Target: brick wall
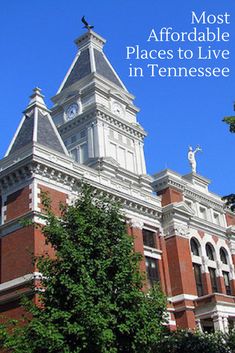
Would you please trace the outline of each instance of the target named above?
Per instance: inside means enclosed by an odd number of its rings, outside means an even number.
[[[30,211],[30,205],[31,201],[30,196],[30,191],[29,186],[26,187],[21,189],[7,196],[7,199],[5,204],[6,208],[5,215],[5,220],[8,221],[12,220],[25,214]]]
[[[183,197],[182,193],[172,188],[166,188],[158,193],[159,197],[161,194],[162,198],[162,206],[165,206],[171,203],[178,202],[179,202],[183,201]]]
[[[52,212],[56,214],[56,215],[60,215],[61,213],[60,208],[60,204],[66,204],[68,196],[68,195],[64,193],[53,189],[45,186],[39,185],[40,192],[47,193],[51,201]],[[41,202],[40,202],[38,206],[41,210],[41,211],[43,210],[43,206]],[[39,193],[38,197],[41,198],[41,196]]]
[[[29,273],[33,272],[34,268],[33,264],[34,248],[34,230],[32,226],[26,228],[22,228],[11,233],[7,235],[1,239],[1,283],[17,278]]]
[[[235,216],[227,213],[226,216],[227,225],[230,226],[231,225],[235,225]]]
[[[178,295],[184,293],[189,294],[196,295],[196,289],[192,264],[190,248],[188,239],[181,237],[174,236],[167,239],[166,244],[168,263],[170,276],[172,295]]]

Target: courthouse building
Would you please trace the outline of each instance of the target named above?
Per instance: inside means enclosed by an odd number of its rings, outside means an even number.
[[[78,53],[52,101],[54,105],[50,111],[45,104],[40,88],[35,88],[13,139],[4,158],[0,162],[1,225],[0,230],[0,311],[10,317],[19,317],[23,311],[19,303],[20,295],[30,290],[29,283],[40,275],[32,263],[32,254],[37,255],[49,249],[39,229],[24,226],[20,220],[24,217],[30,217],[37,221],[41,210],[41,191],[47,191],[51,197],[54,212],[59,213],[59,202],[70,203],[77,197],[82,179],[102,192],[106,193],[115,200],[121,201],[126,215],[129,234],[133,235],[135,250],[144,255],[141,267],[147,274],[148,287],[159,280],[163,290],[168,297],[169,325],[173,330],[177,327],[194,329],[196,326],[205,331],[221,330],[226,331],[234,325],[235,315],[235,214],[225,208],[221,197],[209,191],[210,181],[194,171],[186,175],[167,169],[152,176],[147,174],[144,153],[145,130],[137,121],[138,108],[133,103],[134,97],[127,89],[104,54],[103,49],[105,41],[100,35],[90,30],[77,39]]]

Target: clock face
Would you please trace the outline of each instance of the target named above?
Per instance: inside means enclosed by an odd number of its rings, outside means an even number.
[[[79,108],[77,104],[76,103],[72,103],[74,104],[71,104],[68,108],[66,112],[67,118],[68,120],[72,119],[78,114]]]
[[[113,113],[114,113],[119,116],[122,117],[123,115],[123,109],[121,105],[122,104],[117,103],[119,102],[114,102],[112,107]]]

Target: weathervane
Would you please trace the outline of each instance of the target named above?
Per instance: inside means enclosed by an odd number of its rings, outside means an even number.
[[[85,16],[83,16],[81,20],[84,25],[85,26],[82,28],[86,28],[89,32],[93,27],[94,29],[94,26],[87,24],[89,23],[85,20]]]
[[[188,159],[193,173],[196,173],[196,167],[197,165],[195,156],[198,151],[202,152],[202,150],[200,146],[197,146],[195,150],[193,152],[193,148],[190,146],[189,145]]]

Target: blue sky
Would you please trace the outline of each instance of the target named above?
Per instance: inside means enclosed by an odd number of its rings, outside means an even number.
[[[22,116],[22,112],[28,103],[28,98],[35,86],[42,87],[46,102],[51,107],[50,97],[55,94],[76,53],[76,47],[72,41],[84,32],[80,20],[83,15],[95,26],[95,31],[107,39],[104,50],[112,64],[128,89],[136,98],[135,103],[141,110],[137,118],[148,133],[145,143],[145,153],[148,172],[152,174],[168,167],[184,175],[190,171],[187,159],[187,150],[189,145],[200,145],[204,151],[198,157],[198,173],[212,180],[211,190],[222,195],[235,192],[234,173],[234,160],[235,134],[230,134],[226,125],[221,122],[222,117],[233,114],[233,104],[235,97],[234,49],[232,45],[235,33],[235,0],[200,0],[167,0],[163,1],[149,0],[90,1],[60,0],[43,0],[35,2],[29,0],[13,1],[2,0],[1,4],[0,21],[1,69],[0,92],[1,101],[0,108],[0,156],[3,156]],[[144,76],[136,78],[128,76],[130,63],[126,58],[126,47],[136,45],[148,49],[176,49],[180,44],[148,43],[147,39],[152,28],[158,30],[162,27],[172,27],[179,32],[192,30],[191,19],[191,11],[199,13],[205,10],[207,14],[220,14],[229,13],[231,17],[231,25],[221,25],[221,29],[230,32],[231,38],[230,43],[210,44],[213,49],[230,49],[230,59],[200,63],[200,66],[230,66],[231,74],[228,78],[165,78]],[[198,61],[194,60],[190,62],[180,62],[181,66],[199,66]],[[157,62],[163,66],[179,64],[175,58],[172,62]],[[132,65],[144,66],[145,62],[132,59]],[[187,43],[184,49],[195,49],[195,45]],[[210,25],[213,30],[217,25]],[[204,44],[205,49],[209,44]],[[201,30],[206,27],[202,25]]]

